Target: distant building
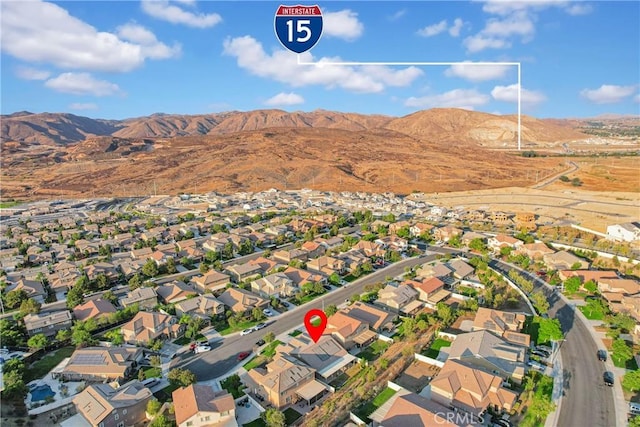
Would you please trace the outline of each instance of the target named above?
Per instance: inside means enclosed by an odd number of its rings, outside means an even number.
[[[613,240],[628,242],[631,242],[640,240],[640,223],[636,222],[628,222],[630,223],[616,224],[607,226],[607,231],[606,233],[609,238]]]

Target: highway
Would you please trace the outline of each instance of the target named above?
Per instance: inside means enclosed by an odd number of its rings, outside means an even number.
[[[387,276],[395,277],[404,273],[405,267],[412,266],[435,260],[437,255],[423,256],[400,261],[356,280],[348,285],[334,290],[304,305],[284,313],[270,320],[268,326],[257,332],[242,336],[237,333],[212,342],[211,343],[212,351],[195,355],[189,352],[180,355],[173,360],[171,368],[178,367],[187,368],[193,372],[199,381],[205,381],[220,377],[230,371],[239,363],[237,357],[240,352],[251,351],[259,339],[269,332],[273,332],[276,336],[297,327],[302,326],[304,314],[309,310],[314,308],[321,309],[331,304],[339,305],[354,294],[359,294],[363,292],[366,285],[384,281]]]
[[[604,385],[603,378],[606,365],[597,359],[597,347],[587,327],[576,315],[573,308],[568,305],[543,281],[536,276],[522,270],[516,269],[534,283],[534,290],[541,290],[545,294],[550,305],[548,313],[550,318],[556,318],[560,321],[566,340],[560,344],[563,369],[563,396],[557,426],[561,427],[586,426],[610,427],[616,425],[616,418],[613,394],[613,388]],[[506,276],[513,267],[497,260],[492,260],[489,265]]]

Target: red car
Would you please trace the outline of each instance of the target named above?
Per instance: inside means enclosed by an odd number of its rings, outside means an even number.
[[[246,359],[250,354],[250,352],[242,352],[238,354],[237,359],[240,361]]]

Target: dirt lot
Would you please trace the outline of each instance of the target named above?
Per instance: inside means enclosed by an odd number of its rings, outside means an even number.
[[[579,166],[579,170],[566,175],[569,179],[578,178],[583,182],[579,189],[596,191],[632,192],[636,193],[640,192],[640,157],[636,156],[630,156],[628,157],[608,157],[604,158],[594,157],[576,158],[572,160]],[[572,188],[571,182],[567,183],[557,181],[546,188],[561,191]]]
[[[409,390],[418,393],[429,383],[431,379],[437,375],[440,370],[438,367],[422,362],[415,360],[395,381],[396,383]]]

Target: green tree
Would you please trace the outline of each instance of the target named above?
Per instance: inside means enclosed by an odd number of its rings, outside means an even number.
[[[585,289],[586,290],[591,293],[595,293],[597,289],[597,284],[592,280],[588,280],[590,281],[585,282],[583,286]]]
[[[73,329],[71,339],[72,343],[78,347],[83,347],[89,345],[94,342],[93,338],[90,332],[83,329]]]
[[[155,368],[159,368],[162,364],[162,360],[161,360],[160,356],[154,355],[149,358],[149,362],[151,366]]]
[[[22,372],[15,371],[3,372],[3,383],[4,389],[2,392],[3,398],[18,398],[26,396],[27,388],[24,382],[23,376]]]
[[[476,251],[483,253],[487,251],[487,249],[486,245],[483,240],[484,239],[478,238],[473,238],[469,243],[469,248]]]
[[[151,427],[172,427],[176,424],[170,420],[163,414],[158,414],[160,415],[156,415],[154,419],[150,422],[148,426]]]
[[[409,340],[411,340],[415,339],[416,320],[413,318],[408,317],[402,319],[402,325],[403,329],[402,331],[402,335]]]
[[[142,268],[142,273],[146,276],[150,278],[155,277],[158,273],[158,267],[155,262],[154,260],[150,259],[145,262],[145,263]]]
[[[123,344],[124,340],[123,335],[120,328],[116,328],[109,331],[104,334],[105,338],[106,338],[113,344],[117,346]]]
[[[169,257],[167,260],[166,265],[166,269],[168,274],[173,274],[177,272],[177,271],[174,258],[173,257]]]
[[[205,253],[205,261],[211,264],[220,259],[220,255],[219,253],[215,251],[210,250]]]
[[[436,311],[438,318],[440,318],[445,325],[449,325],[453,321],[454,317],[454,312],[450,306],[442,302],[441,302],[436,305]]]
[[[622,384],[625,389],[632,392],[640,391],[640,370],[636,370],[630,371],[625,374],[622,381]]]
[[[339,285],[341,280],[340,276],[336,273],[334,272],[327,279],[329,283],[335,286],[337,286]]]
[[[176,368],[169,371],[167,375],[167,379],[174,385],[184,386],[185,387],[195,383],[196,379],[195,375],[191,371],[187,369]]]
[[[275,334],[272,332],[268,332],[264,337],[264,339],[266,343],[270,343],[274,341],[275,339]]]
[[[25,290],[21,289],[17,289],[7,292],[4,296],[4,304],[7,309],[11,309],[18,308],[22,302],[28,299],[28,295]]]
[[[554,318],[555,319],[547,318],[540,318],[539,321],[538,337],[537,344],[542,344],[549,343],[552,341],[558,341],[563,339],[564,337],[559,320]]]
[[[71,338],[71,330],[67,329],[60,329],[56,334],[56,340],[61,341],[65,341]]]
[[[319,295],[325,293],[325,290],[321,282],[316,282],[314,284],[313,282],[312,290],[315,294]]]
[[[572,263],[571,270],[579,270],[582,266],[583,265],[579,262],[575,262],[573,265]]]
[[[252,317],[255,321],[259,321],[263,319],[265,317],[264,314],[260,308],[256,307],[252,309]]]
[[[325,314],[329,317],[335,314],[338,310],[336,305],[332,304],[325,308]]]
[[[577,292],[581,285],[582,284],[580,278],[576,276],[567,279],[564,283],[564,287],[566,291],[570,293],[574,293]]]
[[[625,340],[621,339],[617,339],[613,341],[612,346],[613,357],[619,361],[624,364],[633,358],[633,352],[631,348],[627,344]]]
[[[547,313],[550,306],[545,295],[541,291],[537,291],[533,293],[532,292],[531,297],[533,304],[537,311],[541,314]]]
[[[39,350],[43,348],[45,348],[48,343],[48,339],[46,338],[44,334],[40,333],[33,336],[27,341],[27,343],[30,349],[35,350]]]
[[[286,427],[286,419],[284,413],[274,408],[269,408],[264,412],[262,416],[265,423],[267,427]]]
[[[41,304],[33,299],[28,299],[21,302],[19,310],[22,316],[24,316],[28,314],[35,314],[39,312],[41,307]]]
[[[637,415],[629,420],[629,422],[628,427],[640,427],[640,415]]]
[[[157,399],[153,398],[148,401],[146,408],[146,412],[150,414],[151,415],[156,415],[162,407],[162,403]]]
[[[0,319],[0,343],[4,346],[16,346],[20,345],[24,343],[24,336],[19,329],[16,323],[8,319]]]
[[[143,277],[138,273],[135,274],[135,275],[130,278],[128,282],[129,288],[130,290],[134,290],[142,286],[143,282]]]

